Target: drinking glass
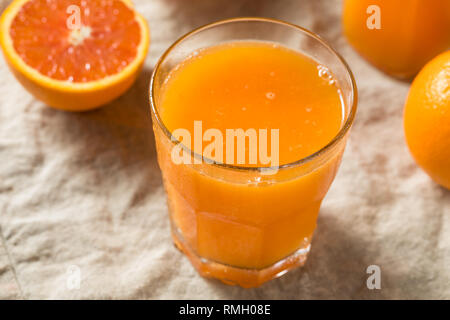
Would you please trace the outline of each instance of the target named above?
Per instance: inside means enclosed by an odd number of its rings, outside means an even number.
[[[341,56],[319,37],[312,32],[286,22],[263,18],[236,18],[213,23],[199,28],[187,34],[175,42],[161,57],[153,72],[150,88],[150,103],[158,157],[168,201],[172,237],[175,244],[188,258],[201,275],[216,278],[227,284],[235,284],[245,287],[255,287],[292,269],[305,264],[321,203],[337,172],[357,108],[357,92],[354,78],[348,66]],[[201,163],[175,164],[171,158],[172,149],[179,143],[165,125],[160,115],[161,99],[164,86],[172,70],[196,50],[234,41],[262,41],[277,44],[304,54],[330,70],[339,88],[342,100],[343,120],[340,130],[323,148],[303,158],[291,163],[280,165],[274,174],[267,174],[264,168],[239,166],[205,161]],[[183,145],[192,159],[202,157]]]

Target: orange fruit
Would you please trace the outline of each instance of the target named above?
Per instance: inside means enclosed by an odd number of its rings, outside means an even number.
[[[429,1],[417,0],[345,0],[343,7],[342,23],[344,33],[349,42],[364,58],[383,71],[391,75],[401,78],[410,78],[417,74],[426,63],[438,54],[450,48],[450,0],[433,0]]]
[[[143,65],[149,46],[149,30],[144,18],[134,10],[130,0],[14,0],[0,17],[0,43],[6,60],[13,73],[25,88],[37,98],[55,108],[73,111],[89,110],[107,103],[124,93],[133,83]]]
[[[413,156],[416,161],[434,181],[450,190],[450,50],[433,59],[422,69],[413,82],[404,109],[404,128],[407,144]]]

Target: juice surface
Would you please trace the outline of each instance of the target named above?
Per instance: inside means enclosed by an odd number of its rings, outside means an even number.
[[[290,174],[288,180],[274,175],[268,184],[251,183],[241,179],[240,173],[228,169],[226,177],[217,167],[209,166],[209,172],[202,171],[205,166],[177,165],[170,159],[174,145],[156,125],[155,134],[158,151],[158,160],[163,173],[164,183],[167,193],[175,243],[183,250],[202,274],[247,287],[257,286],[289,268],[304,263],[316,222],[321,202],[336,174],[345,144],[344,138],[331,150],[310,163],[315,169],[299,175],[297,168],[279,169]],[[202,120],[203,132],[210,128],[218,129],[225,134],[225,129],[279,129],[280,164],[290,163],[312,154],[328,144],[337,134],[342,125],[344,115],[339,86],[325,67],[304,55],[280,46],[261,42],[235,42],[219,45],[198,51],[172,70],[166,78],[159,94],[159,114],[166,127],[172,132],[182,127],[193,132],[193,121]]]
[[[304,55],[280,46],[261,42],[234,42],[200,50],[182,63],[173,71],[164,88],[160,112],[162,120],[171,132],[178,128],[186,128],[192,133],[194,121],[202,120],[203,132],[209,128],[215,128],[221,130],[225,138],[225,129],[279,129],[279,145],[280,164],[294,162],[319,150],[332,140],[341,127],[343,115],[340,93],[334,81],[324,67]],[[251,166],[248,160],[244,165]]]

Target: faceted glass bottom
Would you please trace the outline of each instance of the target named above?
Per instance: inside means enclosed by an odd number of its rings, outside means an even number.
[[[310,248],[311,237],[306,238],[300,247],[295,252],[271,265],[262,269],[250,269],[235,267],[223,264],[198,256],[196,252],[184,241],[182,236],[176,227],[172,227],[172,236],[175,246],[187,256],[192,264],[203,277],[210,278],[215,278],[229,285],[238,285],[244,288],[248,288],[257,287],[270,280],[280,277],[289,271],[297,267],[303,266],[306,261]]]

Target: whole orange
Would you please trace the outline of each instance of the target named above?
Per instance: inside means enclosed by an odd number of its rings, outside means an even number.
[[[401,78],[411,78],[416,75],[427,62],[435,56],[450,48],[450,0],[433,0],[429,1],[417,0],[345,0],[342,13],[343,31],[350,44],[365,58],[379,69],[391,75]]]
[[[413,82],[407,99],[404,111],[404,127],[407,144],[414,158],[419,165],[434,181],[450,190],[450,50],[433,59],[422,69]]]

